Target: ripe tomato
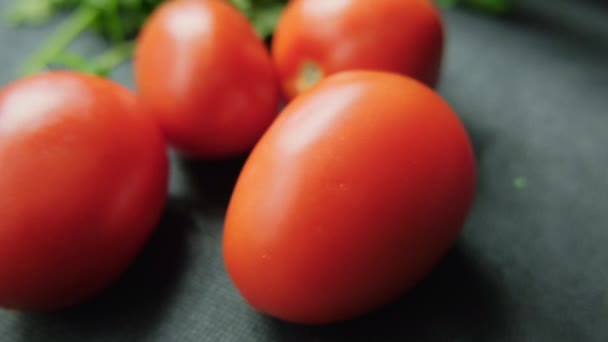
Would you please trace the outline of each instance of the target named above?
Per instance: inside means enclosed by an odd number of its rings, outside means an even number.
[[[367,69],[387,71],[405,74],[433,86],[438,81],[443,48],[443,28],[439,13],[430,0],[385,0],[363,1],[341,0],[291,0],[280,18],[273,40],[272,55],[279,72],[285,94],[288,98],[292,98],[324,77],[340,71],[359,69]]]
[[[138,89],[145,101],[149,103],[169,140],[178,149],[191,156],[210,158],[227,157],[248,152],[254,145],[277,114],[280,86],[269,53],[249,22],[236,8],[223,0],[176,0],[164,3],[154,12],[142,30],[136,49],[135,76]]]
[[[123,272],[138,252],[155,226],[166,200],[168,164],[162,133],[131,92],[111,81],[67,71],[42,74],[15,82],[0,91],[0,307],[31,311],[56,309],[77,303],[101,291]]]
[[[260,311],[285,320],[310,324],[329,323],[352,318],[384,305],[409,289],[431,270],[459,235],[473,200],[476,180],[474,156],[467,133],[454,112],[435,92],[410,78],[383,72],[348,71],[331,76],[290,103],[262,138],[247,160],[233,192],[226,217],[223,250],[226,267],[237,289],[252,306]]]

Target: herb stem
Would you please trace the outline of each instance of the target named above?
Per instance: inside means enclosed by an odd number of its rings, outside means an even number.
[[[51,61],[65,49],[85,30],[95,21],[100,12],[96,9],[86,5],[81,5],[72,16],[67,19],[42,46],[38,51],[31,56],[25,63],[20,72],[21,76],[27,76],[41,71],[45,69]]]
[[[131,58],[135,44],[132,40],[128,42],[120,43],[115,45],[103,53],[99,55],[93,59],[92,64],[96,69],[103,73],[109,73],[113,69],[127,60]]]
[[[126,38],[124,32],[123,27],[120,21],[119,0],[111,0],[108,2],[107,9],[106,18],[108,27],[109,39],[112,43],[117,43],[122,41]]]

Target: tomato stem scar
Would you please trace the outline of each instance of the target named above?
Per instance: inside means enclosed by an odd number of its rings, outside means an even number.
[[[297,92],[301,92],[311,87],[323,79],[324,73],[320,66],[316,62],[312,61],[304,61],[301,65],[295,85]]]

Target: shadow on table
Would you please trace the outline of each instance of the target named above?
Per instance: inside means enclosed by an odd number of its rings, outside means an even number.
[[[148,334],[153,334],[166,311],[187,266],[189,249],[187,245],[187,234],[195,227],[194,222],[182,209],[178,200],[170,200],[157,229],[134,263],[114,285],[97,297],[80,305],[54,313],[38,314],[22,314],[20,322],[23,342],[42,341],[92,341],[108,341],[117,336],[124,337],[129,335],[131,341],[145,341]]]
[[[608,14],[608,3],[604,0],[588,0],[570,1],[562,0],[558,2],[539,0],[529,0],[520,2],[516,17],[520,24],[538,28],[550,33],[558,35],[569,43],[570,47],[577,44],[580,49],[590,52],[599,52],[605,54],[608,50],[608,23],[605,19]],[[568,53],[577,52],[572,50]]]
[[[373,337],[380,341],[450,341],[462,338],[472,341],[488,341],[500,339],[506,329],[507,313],[503,300],[505,295],[495,274],[467,251],[461,242],[447,255],[433,273],[417,286],[414,290],[395,302],[377,311],[352,321],[317,327],[292,324],[266,317],[271,332],[275,334],[278,341],[295,342],[303,341],[336,342],[369,341]]]
[[[247,155],[232,158],[219,160],[210,160],[194,159],[181,156],[177,157],[176,160],[180,167],[183,176],[186,180],[190,192],[196,197],[193,202],[194,207],[192,209],[203,214],[218,215],[223,216],[226,210],[235,185],[238,177],[247,157]]]

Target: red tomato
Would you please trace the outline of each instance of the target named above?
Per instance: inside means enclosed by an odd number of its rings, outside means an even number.
[[[430,0],[384,0],[364,1],[342,0],[291,0],[280,18],[273,40],[272,54],[280,75],[285,94],[288,98],[292,98],[324,77],[340,71],[359,69],[366,69],[388,71],[404,74],[434,86],[439,77],[443,45],[443,30],[441,16]]]
[[[277,115],[280,87],[269,53],[249,22],[240,12],[225,1],[215,0],[176,0],[164,3],[153,14],[143,29],[136,48],[135,73],[137,86],[143,98],[150,104],[169,140],[177,149],[192,156],[209,158],[228,157],[248,152]]]
[[[161,132],[131,92],[111,81],[78,73],[56,71],[17,81],[3,89],[0,96],[0,306],[27,311],[50,310],[75,304],[103,290],[128,267],[157,223],[166,199],[168,163]]]
[[[223,250],[226,267],[236,287],[248,302],[257,310],[288,321],[310,324],[329,323],[352,318],[384,305],[411,288],[432,269],[458,237],[473,201],[476,182],[474,154],[467,133],[454,112],[435,92],[412,79],[384,72],[358,72],[350,71],[331,76],[289,104],[262,138],[247,160],[233,192],[226,217]]]

